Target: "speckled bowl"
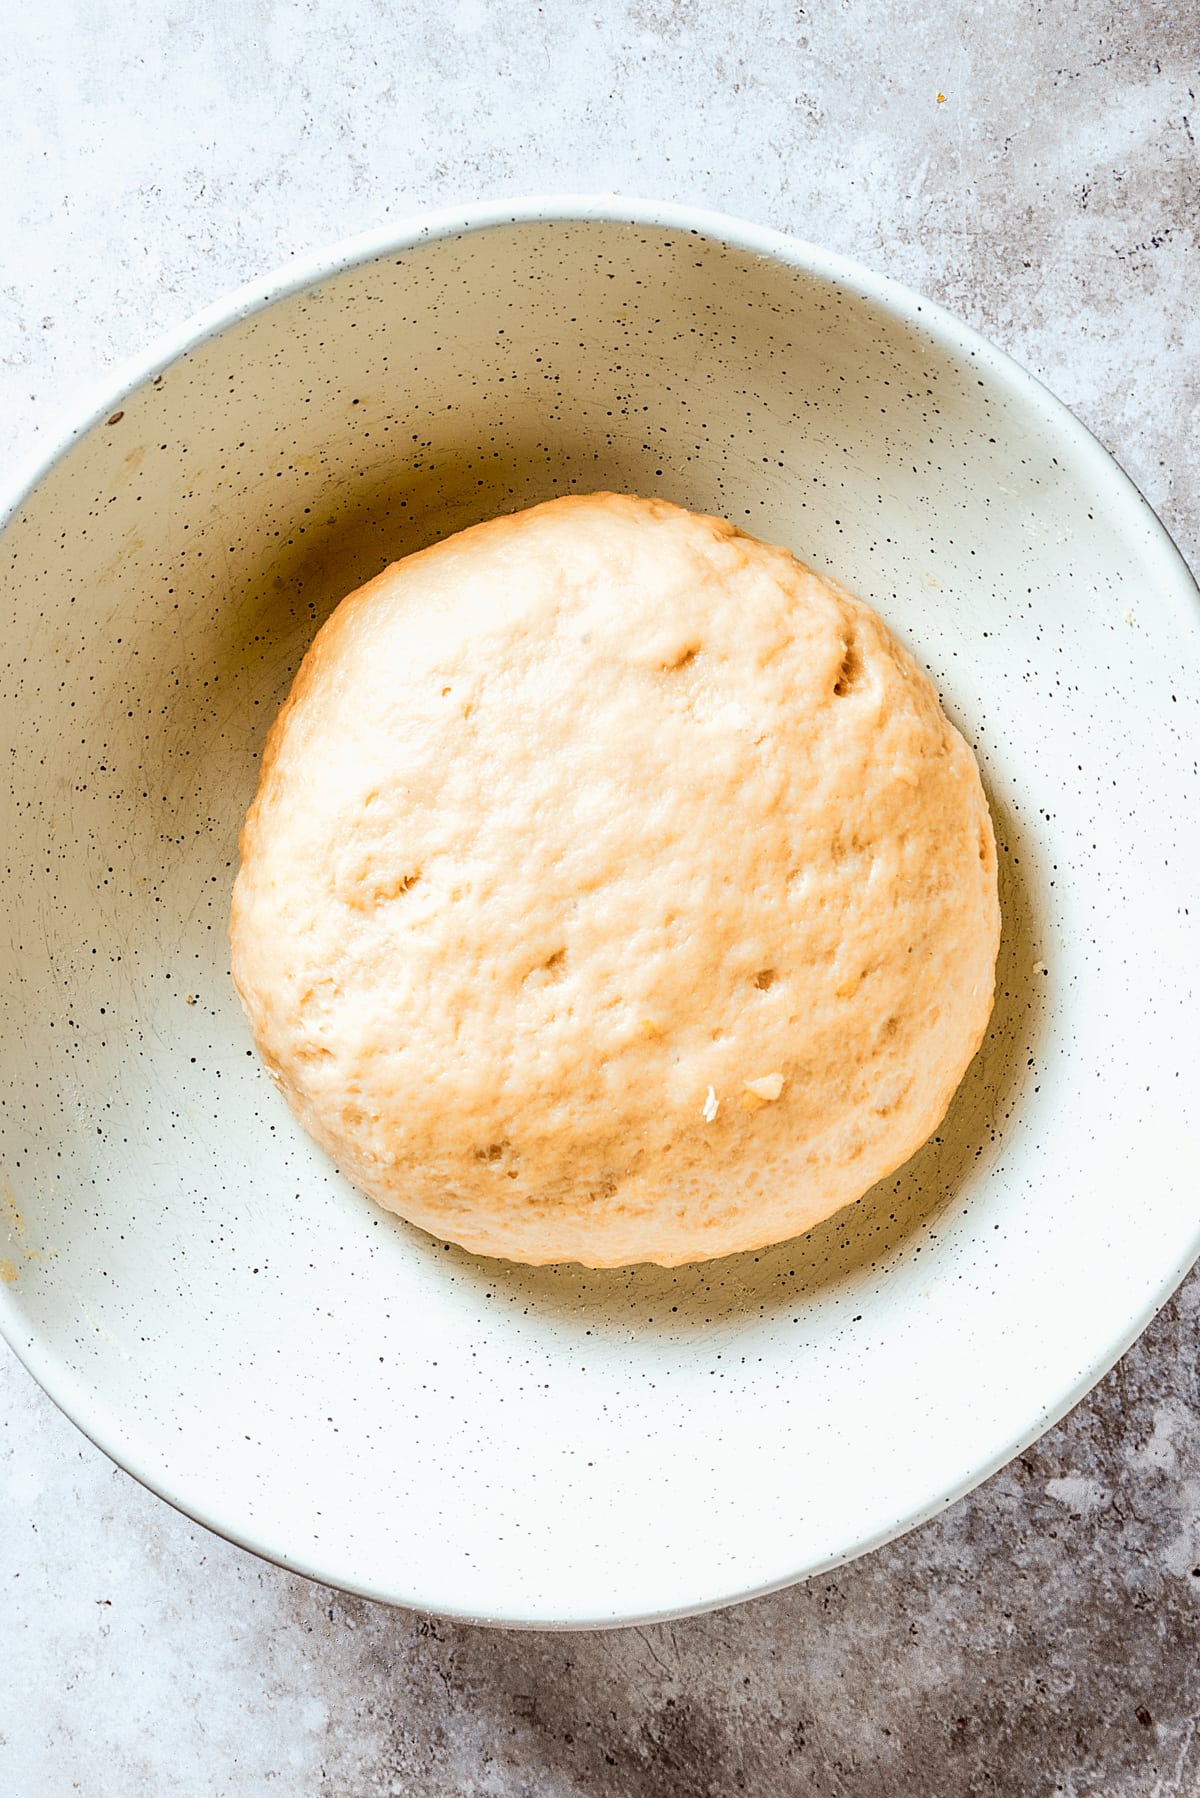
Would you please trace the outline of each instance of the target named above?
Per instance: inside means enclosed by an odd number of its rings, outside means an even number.
[[[848,1558],[925,1518],[993,1470],[1067,1409],[1143,1327],[1197,1254],[1197,952],[1199,611],[1189,574],[1131,485],[1076,421],[1033,380],[934,305],[826,253],[727,219],[622,199],[480,206],[353,243],[223,302],[126,372],[13,498],[2,540],[4,974],[0,984],[0,1321],[15,1350],[82,1429],[137,1477],[201,1521],[275,1560],[356,1592],[454,1615],[529,1625],[592,1625],[682,1613],[769,1589]],[[926,663],[985,768],[1000,838],[1006,930],[994,1024],[941,1132],[904,1171],[813,1235],[770,1252],[669,1272],[534,1271],[470,1258],[375,1210],[311,1149],[262,1075],[227,975],[226,916],[237,838],[266,728],[316,625],[341,594],[400,554],[495,512],[597,486],[641,491],[726,515],[855,586]]]

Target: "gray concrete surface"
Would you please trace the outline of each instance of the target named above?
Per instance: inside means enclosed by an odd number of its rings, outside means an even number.
[[[893,0],[449,1],[46,0],[6,12],[0,57],[0,478],[100,368],[246,277],[333,237],[427,204],[540,189],[612,189],[708,203],[843,249],[934,294],[1004,345],[1073,406],[1130,471],[1198,566],[1200,311],[1195,302],[1200,14],[1171,0],[951,0],[922,14]],[[704,1619],[611,1634],[564,1637],[483,1632],[348,1601],[231,1550],[147,1495],[81,1439],[5,1351],[0,1359],[0,1791],[15,1798],[430,1794],[432,1798],[690,1798],[695,1795],[1144,1798],[1200,1793],[1200,1441],[1196,1357],[1200,1285],[1195,1276],[1110,1377],[1037,1447],[939,1520],[831,1578]]]

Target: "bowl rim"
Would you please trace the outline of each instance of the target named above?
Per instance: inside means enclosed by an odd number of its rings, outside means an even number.
[[[237,287],[161,334],[142,350],[114,364],[0,485],[0,535],[10,526],[29,496],[80,438],[107,420],[128,397],[189,353],[252,315],[349,271],[445,239],[514,225],[607,223],[682,232],[806,272],[902,321],[1042,415],[1107,492],[1127,529],[1140,538],[1148,574],[1194,630],[1200,618],[1200,587],[1168,530],[1116,458],[1039,378],[939,303],[855,260],[778,230],[690,204],[598,192],[516,196],[414,211],[383,226],[334,241]],[[472,1612],[415,1589],[383,1591],[208,1517],[174,1489],[166,1469],[146,1467],[120,1420],[102,1403],[90,1402],[53,1353],[30,1334],[4,1288],[0,1286],[0,1336],[55,1405],[92,1444],[145,1488],[218,1537],[283,1569],[360,1598],[431,1613],[464,1623],[553,1631],[619,1628],[698,1615],[785,1589],[881,1547],[927,1521],[986,1481],[1063,1418],[1109,1372],[1172,1296],[1200,1255],[1200,1216],[1184,1255],[1165,1270],[1158,1284],[1090,1365],[1040,1407],[1028,1427],[950,1488],[931,1492],[897,1519],[815,1562],[746,1587],[735,1586],[685,1605],[617,1614],[533,1618],[504,1611]]]

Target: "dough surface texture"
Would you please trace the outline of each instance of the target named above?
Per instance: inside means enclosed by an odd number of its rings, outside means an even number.
[[[318,633],[271,732],[242,838],[231,925],[234,978],[263,1058],[305,1129],[361,1189],[432,1234],[480,1253],[532,1263],[677,1264],[763,1246],[809,1230],[905,1161],[937,1127],[988,1025],[1000,928],[994,836],[973,753],[942,713],[933,686],[870,608],[780,550],[661,501],[600,493],[550,502],[470,529],[394,565],[342,603]]]

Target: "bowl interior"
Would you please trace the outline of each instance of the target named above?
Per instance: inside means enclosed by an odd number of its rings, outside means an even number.
[[[354,1590],[446,1612],[533,1624],[602,1622],[686,1611],[786,1581],[879,1541],[971,1485],[1054,1418],[1123,1348],[1195,1255],[1195,981],[1197,621],[1187,576],[1124,478],[1060,407],[977,339],[891,289],[788,248],[627,218],[534,218],[430,237],[353,263],[210,334],[125,396],[41,477],[2,536],[7,620],[0,649],[5,936],[0,994],[0,1320],[19,1352],[80,1425],[136,1474],[207,1523],[282,1561]],[[1000,842],[1005,933],[994,1023],[942,1130],[906,1169],[811,1236],[768,1252],[676,1271],[529,1270],[470,1258],[377,1211],[309,1146],[262,1075],[228,977],[226,918],[238,837],[266,730],[316,626],[342,595],[396,557],[473,522],[562,492],[632,490],[723,514],[855,587],[917,653],[982,761]]]

